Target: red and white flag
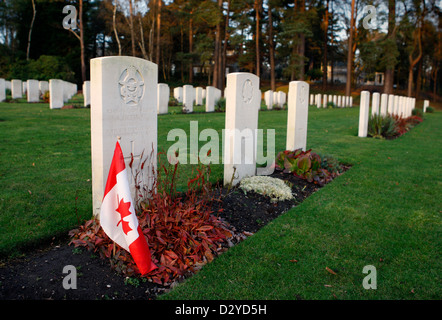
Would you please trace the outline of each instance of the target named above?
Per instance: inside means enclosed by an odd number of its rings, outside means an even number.
[[[151,254],[146,240],[138,223],[130,191],[128,177],[123,155],[119,142],[117,141],[106,185],[100,213],[100,222],[101,226],[107,235],[115,242],[123,248],[130,252],[141,274],[146,274],[157,268],[151,260]]]

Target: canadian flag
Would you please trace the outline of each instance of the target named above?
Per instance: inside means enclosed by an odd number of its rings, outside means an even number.
[[[100,225],[108,236],[121,247],[130,252],[141,274],[146,274],[157,268],[155,264],[151,261],[151,254],[146,240],[138,223],[130,191],[128,177],[123,155],[119,142],[117,141],[106,185],[100,213]]]

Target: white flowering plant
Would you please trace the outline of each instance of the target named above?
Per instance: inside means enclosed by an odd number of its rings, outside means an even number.
[[[262,195],[270,197],[271,201],[274,202],[294,199],[291,189],[283,180],[266,176],[255,176],[242,179],[239,187],[246,193],[252,191]]]

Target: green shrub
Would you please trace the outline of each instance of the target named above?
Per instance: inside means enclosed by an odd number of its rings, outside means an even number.
[[[42,55],[36,60],[19,60],[14,63],[12,63],[9,69],[9,78],[26,80],[27,79],[49,80],[50,79],[61,79],[73,82],[75,81],[75,75],[68,65],[63,57]]]
[[[338,160],[332,156],[328,154],[323,155],[321,154],[320,153],[321,161],[321,166],[323,169],[327,169],[330,173],[335,174],[337,174],[342,173],[343,169],[343,168]]]
[[[218,112],[225,112],[226,103],[226,99],[225,98],[221,98],[215,102],[215,111]]]
[[[168,106],[178,106],[179,104],[178,100],[176,98],[172,97],[169,98]]]
[[[336,108],[337,107],[336,104],[331,101],[330,100],[327,104],[327,108]]]
[[[432,107],[427,107],[426,112],[429,113],[433,113],[434,112],[434,108]]]
[[[415,116],[423,117],[423,111],[420,109],[416,109],[416,108],[412,110],[412,115]]]
[[[368,124],[368,135],[374,138],[392,138],[398,134],[397,130],[396,122],[394,118],[388,115],[384,116],[377,114],[375,115],[371,115]]]
[[[287,150],[278,153],[275,163],[275,169],[282,171],[285,173],[291,173],[302,179],[322,185],[330,181],[342,171],[342,167],[334,162],[331,158],[323,160],[319,155],[310,150],[302,151],[302,149],[298,149],[294,151]],[[329,171],[330,168],[333,171]]]

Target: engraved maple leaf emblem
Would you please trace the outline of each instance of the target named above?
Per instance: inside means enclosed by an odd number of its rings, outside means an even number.
[[[121,222],[123,231],[126,235],[132,230],[129,226],[129,222],[122,220],[126,217],[132,214],[129,209],[130,209],[131,202],[124,202],[123,199],[121,199],[118,207],[116,210],[120,215],[121,217],[120,221],[117,223],[117,227]]]

